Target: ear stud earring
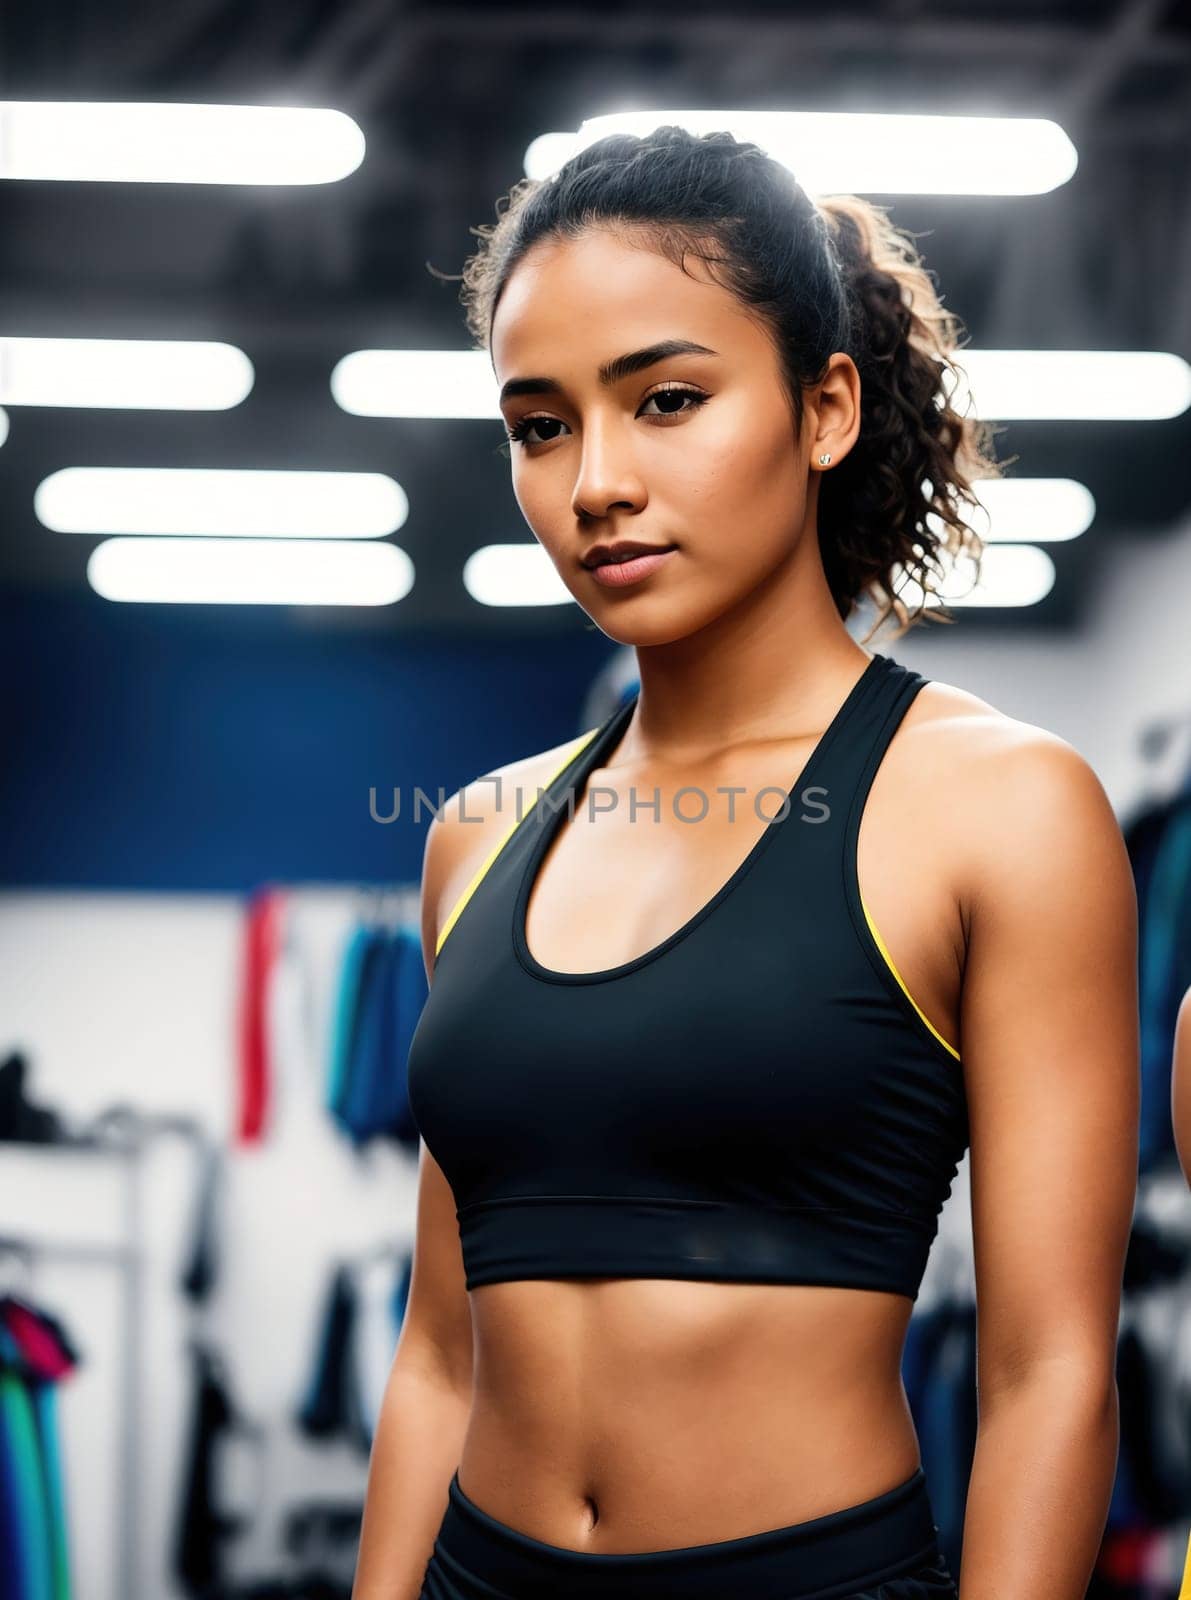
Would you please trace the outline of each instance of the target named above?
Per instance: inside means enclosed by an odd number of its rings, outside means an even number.
[[[818,460],[819,464],[825,467],[830,463],[832,458],[829,453],[819,454]]]

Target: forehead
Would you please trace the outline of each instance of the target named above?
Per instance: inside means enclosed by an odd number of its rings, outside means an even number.
[[[685,270],[655,249],[632,243],[606,230],[591,229],[576,239],[543,241],[530,249],[509,275],[493,321],[489,348],[498,381],[525,371],[552,372],[564,361],[595,367],[610,355],[649,344],[662,335],[688,337],[717,350],[764,338],[734,295],[712,279],[705,263],[688,253]]]

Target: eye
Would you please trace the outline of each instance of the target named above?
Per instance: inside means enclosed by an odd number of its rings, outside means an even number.
[[[697,409],[710,397],[697,389],[674,385],[666,385],[650,393],[646,398],[645,404],[652,400],[677,398],[691,400],[691,410]],[[684,411],[674,410],[655,413],[664,416],[682,416]]]
[[[643,403],[643,407],[654,400],[683,400],[691,402],[688,407],[651,413],[655,419],[676,418],[695,410],[707,402],[710,396],[694,388],[679,385],[667,384],[651,392]],[[565,427],[559,419],[547,416],[529,415],[521,418],[505,431],[508,443],[517,443],[524,448],[539,444],[552,442],[558,435],[535,439],[529,437],[530,429],[543,426]]]

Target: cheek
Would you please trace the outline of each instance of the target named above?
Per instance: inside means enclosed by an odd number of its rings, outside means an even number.
[[[667,492],[690,517],[690,534],[695,541],[710,535],[720,535],[728,525],[735,531],[730,544],[716,537],[715,542],[729,557],[747,546],[762,551],[771,546],[784,549],[804,518],[806,493],[805,476],[800,472],[793,430],[780,420],[768,419],[760,426],[748,416],[730,416],[725,412],[720,427],[707,429],[698,450],[685,452]]]
[[[512,485],[514,497],[524,519],[537,539],[549,550],[552,525],[557,527],[559,519],[556,490],[552,490],[540,472],[526,471],[512,470]]]

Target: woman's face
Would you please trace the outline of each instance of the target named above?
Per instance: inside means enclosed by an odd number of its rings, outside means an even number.
[[[511,273],[493,319],[491,353],[510,441],[514,492],[523,514],[577,602],[607,635],[625,644],[658,644],[686,636],[730,609],[792,563],[814,528],[814,488],[808,505],[809,456],[828,449],[838,463],[858,429],[858,380],[848,356],[834,355],[827,379],[808,394],[800,439],[773,345],[761,327],[695,256],[687,256],[687,272],[653,250],[631,245],[607,229],[591,229],[576,241],[545,241],[529,251]],[[594,546],[621,539],[673,550],[646,576],[624,586],[605,586],[583,562]],[[600,367],[617,359],[674,340],[702,346],[701,352],[674,354],[601,379]]]

